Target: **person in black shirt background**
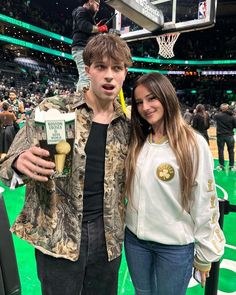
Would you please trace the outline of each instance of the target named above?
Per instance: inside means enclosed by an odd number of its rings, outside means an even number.
[[[229,105],[225,103],[223,103],[220,107],[220,113],[216,114],[214,118],[216,122],[217,141],[218,151],[219,161],[219,165],[216,169],[219,171],[224,170],[225,166],[224,161],[224,146],[226,142],[229,156],[229,170],[234,171],[236,171],[236,167],[234,165],[234,142],[235,144],[234,135],[234,130],[232,129],[236,128],[236,119],[233,115],[233,113],[231,109],[230,111]]]
[[[85,74],[84,64],[82,56],[83,50],[87,43],[89,39],[94,35],[98,33],[103,33],[108,31],[107,25],[101,25],[100,23],[96,24],[95,19],[96,14],[99,10],[100,4],[100,0],[82,0],[79,5],[72,13],[73,20],[72,53],[73,58],[76,63],[77,68],[79,76],[79,79],[76,87],[76,91],[88,90],[90,81],[88,77],[86,73]]]
[[[206,140],[209,146],[209,138],[207,130],[210,128],[210,119],[208,114],[205,110],[205,109],[204,105],[200,104],[198,104],[195,109],[196,111],[192,119],[192,127],[200,133]]]

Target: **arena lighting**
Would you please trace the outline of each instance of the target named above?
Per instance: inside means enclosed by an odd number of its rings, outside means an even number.
[[[35,50],[53,55],[54,55],[69,59],[73,59],[71,54],[66,53],[56,50],[51,49],[49,48],[34,44],[29,42],[14,38],[4,35],[0,34],[0,40],[4,42],[11,43],[21,46],[33,49],[34,50]]]
[[[157,72],[163,74],[168,74],[168,71],[162,70],[154,70],[150,69],[134,68],[128,68],[128,72],[144,73]]]
[[[236,60],[206,60],[202,61],[184,60],[177,60],[159,59],[151,58],[133,57],[133,61],[141,61],[149,63],[168,64],[190,65],[207,65],[232,64],[236,64]],[[0,14],[0,22],[2,19],[2,21],[16,25],[40,34],[67,43],[72,44],[72,39],[63,36],[35,26],[29,24],[18,20],[7,16],[2,14]]]
[[[49,31],[38,27],[13,18],[7,16],[2,14],[0,14],[0,21],[6,22],[26,29],[40,34],[57,40],[62,41],[69,44],[72,44],[72,39],[68,38],[63,36]]]
[[[198,92],[194,89],[192,89],[191,92],[191,94],[196,94]]]
[[[174,60],[162,59],[148,58],[136,57],[132,57],[133,61],[144,62],[151,63],[166,64],[170,64],[189,65],[211,65],[230,64],[236,64],[236,60],[203,60],[199,61],[195,60]]]
[[[46,53],[62,57],[69,59],[73,59],[71,54],[70,54],[63,52],[38,45],[25,41],[8,36],[0,34],[0,40],[5,41],[3,42],[11,43],[36,50]],[[191,60],[187,61],[181,60],[167,60],[150,58],[132,57],[133,61],[139,61],[152,63],[167,64],[184,64],[195,65],[220,64],[226,64],[236,63],[236,60],[225,60],[203,61],[195,61]],[[179,74],[183,74],[181,73],[176,73]],[[171,73],[169,74],[173,74],[175,73]],[[225,72],[227,71],[222,71]]]
[[[201,75],[209,76],[207,75],[236,75],[236,71],[227,70],[221,71],[215,71],[211,70],[209,71],[203,71],[202,70]]]
[[[172,71],[164,70],[154,70],[150,69],[136,68],[128,68],[128,71],[131,72],[145,73],[156,72],[167,75],[184,75],[187,73],[184,71],[176,71],[170,70]]]
[[[232,94],[234,92],[231,90],[226,90],[226,94]]]

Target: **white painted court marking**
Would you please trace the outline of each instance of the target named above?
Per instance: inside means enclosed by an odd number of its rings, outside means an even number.
[[[224,196],[223,199],[228,200],[228,195],[227,191],[225,191],[223,187],[222,187],[217,184],[216,183],[216,187],[220,189],[223,193]]]

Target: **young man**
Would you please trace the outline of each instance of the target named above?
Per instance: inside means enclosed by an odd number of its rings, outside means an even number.
[[[99,10],[100,4],[100,0],[82,0],[79,5],[72,13],[73,20],[72,53],[73,58],[76,63],[77,68],[79,76],[78,82],[76,88],[77,91],[81,91],[81,90],[89,88],[89,79],[85,72],[83,58],[82,59],[83,50],[87,43],[90,38],[96,34],[100,32],[107,32],[108,30],[107,25],[102,25],[96,24],[95,19],[96,14]]]
[[[127,73],[127,69],[131,64],[131,56],[130,51],[125,41],[114,35],[105,34],[96,36],[90,40],[84,50],[83,56],[87,72],[91,80],[90,89],[85,93],[81,92],[75,95],[48,98],[40,104],[41,110],[46,110],[50,105],[64,112],[75,112],[77,124],[76,139],[73,154],[72,173],[68,177],[60,179],[50,177],[54,172],[55,164],[46,160],[49,151],[37,147],[37,143],[31,121],[19,133],[1,168],[1,179],[9,185],[15,172],[27,178],[26,197],[24,208],[12,228],[13,232],[33,245],[36,249],[36,255],[38,275],[41,282],[43,295],[73,295],[77,294],[96,295],[117,295],[117,280],[122,248],[124,221],[124,201],[121,197],[124,189],[124,162],[127,154],[129,135],[129,123],[116,99]]]

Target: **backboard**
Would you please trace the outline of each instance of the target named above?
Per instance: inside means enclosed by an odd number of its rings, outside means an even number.
[[[212,27],[215,22],[217,0],[141,0],[106,0],[106,3],[114,8],[121,13],[116,22],[116,29],[121,31],[121,37],[129,41],[131,41],[148,38],[163,34],[175,32],[184,32],[202,29]],[[148,21],[150,24],[152,20],[152,25],[147,26]],[[152,14],[159,17],[153,18]],[[142,14],[142,18],[138,17]],[[149,18],[149,21],[145,20]],[[150,22],[150,17],[152,18]]]

